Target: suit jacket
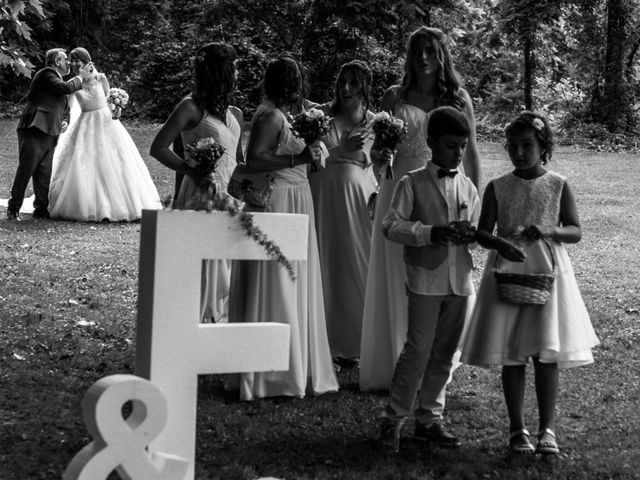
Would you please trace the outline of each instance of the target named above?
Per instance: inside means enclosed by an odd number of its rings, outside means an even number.
[[[37,72],[32,80],[27,97],[27,102],[20,119],[17,129],[35,127],[52,136],[56,136],[60,134],[67,106],[67,95],[72,93],[82,88],[82,83],[80,77],[75,77],[67,82],[61,79],[56,70],[50,67],[45,67]]]

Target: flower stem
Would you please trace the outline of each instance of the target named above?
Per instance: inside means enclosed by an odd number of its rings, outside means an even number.
[[[239,219],[247,235],[263,247],[268,255],[282,265],[286,269],[289,276],[292,281],[296,279],[296,275],[292,264],[290,260],[286,258],[279,246],[269,239],[265,233],[255,224],[253,214],[245,210],[245,207],[240,208],[236,205],[232,204],[225,209],[233,217],[239,214]]]

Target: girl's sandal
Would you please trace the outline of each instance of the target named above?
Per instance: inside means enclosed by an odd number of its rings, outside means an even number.
[[[556,437],[554,433],[551,429],[547,428],[538,433],[537,437],[538,439],[537,445],[535,451],[536,453],[544,455],[555,455],[559,453],[559,449],[557,445]]]
[[[509,448],[513,453],[522,454],[532,454],[536,451],[530,440],[530,434],[527,429],[523,428],[510,433],[509,438]]]

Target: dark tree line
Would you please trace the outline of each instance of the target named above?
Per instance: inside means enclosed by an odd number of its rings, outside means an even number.
[[[30,73],[41,66],[43,50],[52,46],[84,46],[92,53],[99,68],[107,73],[113,84],[128,90],[133,100],[127,115],[162,120],[191,86],[190,64],[195,48],[208,41],[227,41],[239,52],[239,86],[236,101],[249,115],[259,99],[258,83],[269,58],[284,51],[296,54],[306,67],[310,99],[325,101],[332,95],[334,77],[340,64],[356,57],[369,62],[374,73],[374,98],[377,103],[386,88],[401,77],[404,49],[408,34],[419,25],[437,26],[448,34],[458,69],[475,102],[480,120],[499,123],[521,108],[542,109],[558,124],[598,122],[614,133],[635,132],[637,125],[640,0],[402,0],[392,2],[379,0],[0,0],[0,66],[1,99],[18,102],[26,90]]]

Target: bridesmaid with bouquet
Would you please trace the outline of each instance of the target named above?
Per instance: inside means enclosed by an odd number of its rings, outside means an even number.
[[[367,202],[376,189],[376,183],[371,171],[370,151],[373,140],[371,122],[374,115],[369,109],[372,72],[364,62],[355,60],[342,65],[336,80],[334,100],[320,107],[330,116],[328,132],[322,139],[329,152],[325,168],[308,174],[313,196],[321,266],[329,343],[334,362],[339,365],[350,365],[356,363],[360,355],[363,309],[369,260],[372,224],[368,215]]]
[[[366,288],[361,347],[359,383],[361,390],[385,390],[389,388],[396,361],[406,341],[408,305],[405,287],[407,280],[403,259],[402,246],[386,240],[382,232],[382,220],[391,202],[392,194],[397,183],[408,172],[424,166],[430,157],[427,142],[427,127],[431,111],[439,106],[450,105],[464,112],[471,126],[471,132],[462,162],[465,174],[478,186],[479,174],[479,160],[475,138],[475,120],[470,96],[460,84],[447,45],[446,35],[437,28],[421,27],[410,35],[404,67],[404,74],[401,84],[390,87],[383,97],[381,109],[402,120],[407,128],[407,133],[394,152],[387,148],[373,149],[371,154],[375,169],[379,172],[380,188],[374,217],[370,260]]]
[[[150,154],[166,166],[184,175],[174,205],[175,209],[209,210],[212,205],[223,204],[227,195],[227,185],[237,162],[242,160],[241,134],[242,130],[242,114],[239,109],[230,105],[230,99],[236,84],[236,53],[232,46],[222,43],[210,43],[199,49],[195,61],[195,90],[177,105],[152,142]],[[202,279],[201,320],[216,322],[223,320],[227,313],[231,262],[227,260],[204,260]],[[199,149],[198,144],[203,145],[211,142],[222,147],[215,152],[218,156],[213,173],[208,173],[199,168],[192,155]],[[177,138],[184,147],[184,160],[171,147]]]
[[[296,280],[292,280],[287,271],[274,261],[233,261],[229,318],[231,322],[266,322],[275,321],[288,324],[291,328],[289,371],[245,373],[240,374],[240,399],[245,400],[276,396],[304,397],[308,392],[316,395],[338,390],[338,383],[333,370],[326,330],[322,286],[312,199],[307,177],[307,165],[320,159],[319,148],[313,145],[305,145],[304,141],[294,135],[289,120],[290,113],[303,106],[302,73],[296,61],[287,55],[269,62],[263,80],[264,99],[253,116],[246,154],[246,169],[249,173],[268,176],[273,188],[262,209],[268,212],[309,214],[308,261],[292,261]]]

